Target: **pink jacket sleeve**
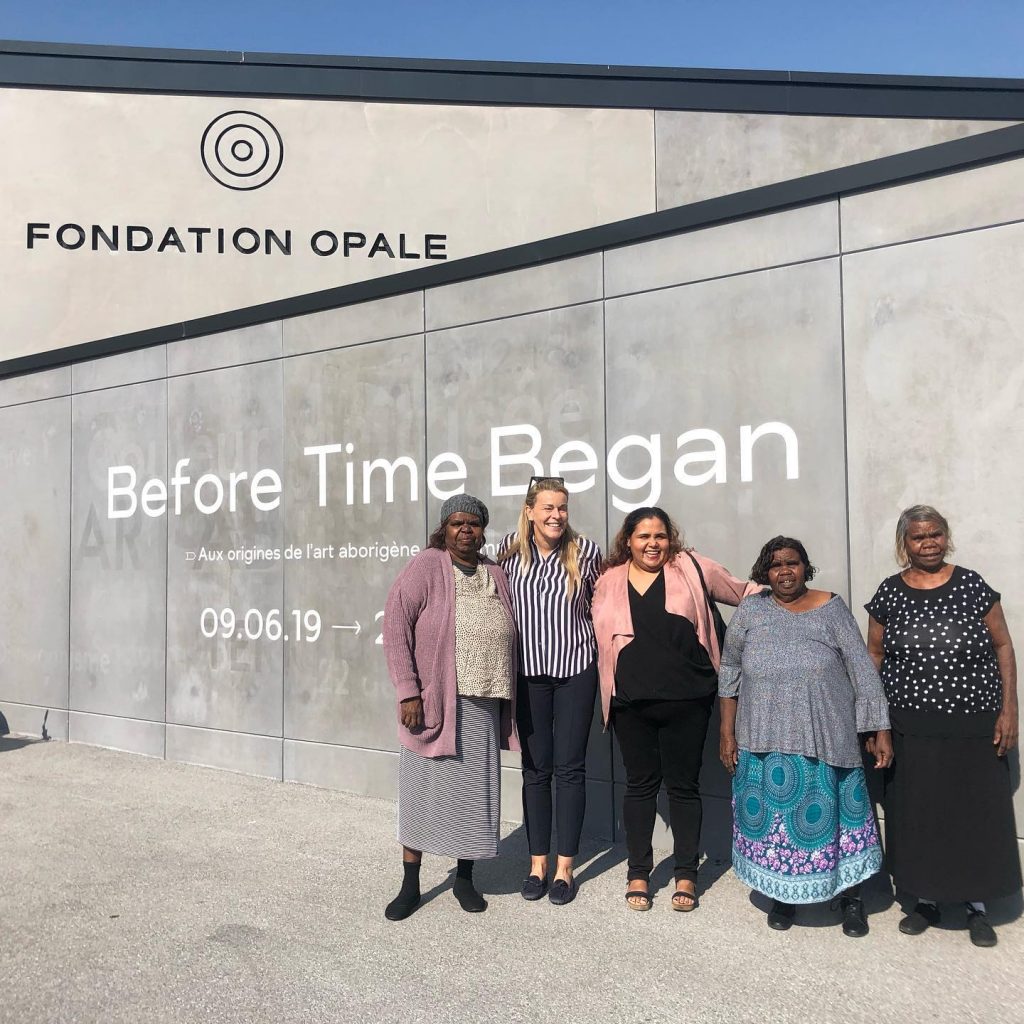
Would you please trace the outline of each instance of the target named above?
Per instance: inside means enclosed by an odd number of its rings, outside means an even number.
[[[700,565],[709,591],[716,602],[736,607],[744,597],[762,592],[763,586],[748,580],[742,580],[734,576],[720,564],[694,551],[692,553]]]
[[[420,696],[421,686],[417,673],[413,653],[415,649],[415,626],[426,599],[425,579],[414,561],[401,572],[393,584],[386,599],[383,626],[383,644],[390,677],[395,689],[398,702]]]

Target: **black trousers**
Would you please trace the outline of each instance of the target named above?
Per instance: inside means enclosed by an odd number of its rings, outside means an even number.
[[[517,697],[517,722],[522,749],[524,814],[531,856],[547,856],[550,852],[552,820],[552,780],[554,776],[557,799],[558,856],[577,856],[585,809],[586,750],[593,716],[597,684],[596,664],[592,664],[580,674],[565,678],[519,675]]]
[[[653,868],[652,838],[661,783],[665,781],[669,803],[669,820],[674,842],[675,879],[696,881],[702,816],[699,780],[704,745],[714,701],[714,694],[704,698],[689,700],[648,700],[623,704],[613,703],[611,719],[626,771],[626,790],[623,805],[623,819],[628,851],[628,880],[648,879]]]

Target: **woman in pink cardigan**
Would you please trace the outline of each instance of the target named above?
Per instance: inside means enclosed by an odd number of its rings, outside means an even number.
[[[653,867],[652,840],[658,794],[663,780],[667,786],[675,863],[675,889],[670,906],[677,911],[693,911],[698,905],[696,888],[702,809],[698,783],[704,745],[715,696],[720,653],[709,599],[736,606],[745,595],[759,592],[758,585],[736,578],[716,562],[684,548],[678,529],[661,508],[644,506],[629,513],[615,539],[595,591],[592,608],[598,647],[598,667],[604,720],[616,733],[627,775],[622,817],[628,846],[627,905],[631,910],[650,910],[649,878]]]
[[[429,539],[428,546],[408,563],[392,586],[385,605],[383,643],[398,705],[399,767],[398,839],[403,848],[403,885],[384,913],[389,920],[406,919],[420,904],[419,870],[423,852],[455,858],[458,863],[453,891],[464,911],[481,913],[488,905],[473,883],[472,873],[475,860],[497,856],[500,814],[500,748],[520,750],[515,721],[516,633],[507,581],[504,571],[480,553],[489,516],[485,504],[473,496],[459,493],[442,504],[440,524]]]

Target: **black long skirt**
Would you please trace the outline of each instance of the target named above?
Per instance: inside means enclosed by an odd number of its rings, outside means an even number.
[[[957,714],[891,710],[895,762],[886,774],[884,790],[886,861],[896,887],[917,898],[940,902],[985,901],[1010,895],[1021,889],[1022,877],[1015,826],[1008,758],[997,758],[992,741],[995,713]]]

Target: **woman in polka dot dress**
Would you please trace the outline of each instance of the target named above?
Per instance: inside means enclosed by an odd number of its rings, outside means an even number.
[[[984,901],[1015,894],[1022,884],[1015,832],[1010,775],[1006,755],[1017,744],[1018,718],[1015,656],[998,595],[977,572],[945,562],[953,547],[947,520],[931,506],[917,505],[902,512],[896,530],[896,558],[904,571],[883,581],[869,604],[868,649],[879,668],[889,703],[895,759],[886,776],[884,800],[887,861],[895,886],[918,900],[899,926],[902,933],[917,936],[939,920],[939,903],[967,903],[969,934],[974,945],[993,946],[997,938],[985,915]]]

